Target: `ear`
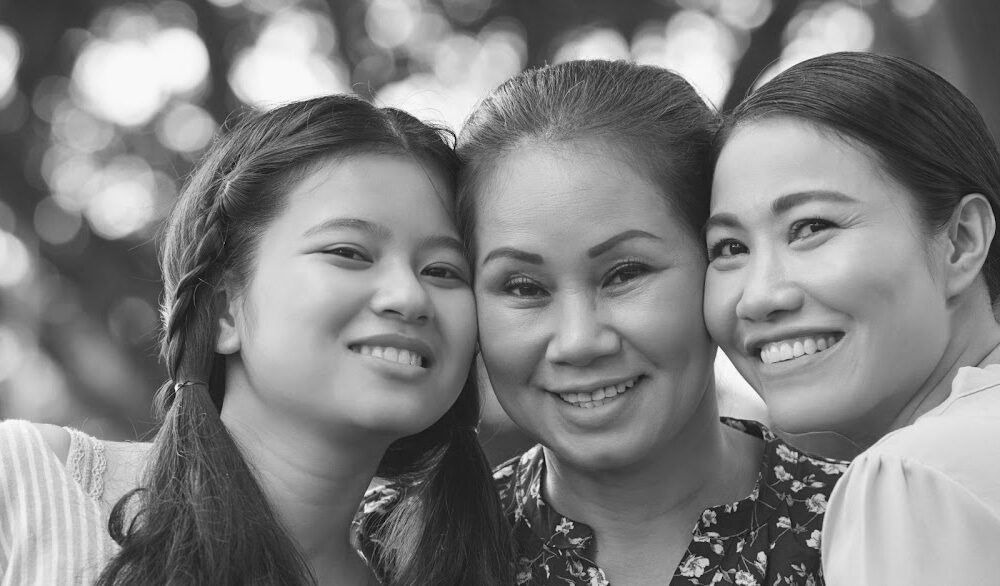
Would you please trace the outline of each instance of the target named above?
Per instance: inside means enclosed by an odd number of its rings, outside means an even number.
[[[951,298],[966,291],[980,274],[987,257],[996,229],[996,220],[990,203],[982,194],[974,193],[963,197],[953,212],[947,228],[947,239],[948,254],[945,260],[946,280],[946,294]]]
[[[241,348],[241,341],[239,331],[237,327],[237,316],[239,311],[237,298],[228,286],[224,286],[217,292],[213,301],[216,305],[216,313],[218,321],[218,331],[215,346],[215,352],[226,355],[237,353]]]

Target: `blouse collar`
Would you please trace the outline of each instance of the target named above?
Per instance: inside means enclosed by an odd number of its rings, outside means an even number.
[[[757,478],[751,493],[736,502],[710,507],[703,512],[695,528],[694,534],[696,541],[700,535],[716,538],[729,538],[743,535],[767,523],[772,513],[780,507],[782,495],[769,487],[779,486],[791,479],[799,477],[793,469],[804,456],[778,438],[760,422],[723,417],[721,421],[728,426],[762,439],[766,443]],[[548,546],[557,549],[588,550],[593,547],[594,535],[591,527],[562,515],[547,503],[541,493],[546,468],[544,452],[538,444],[523,454],[512,473],[519,474],[514,483],[515,522],[520,521],[515,531],[530,530]],[[791,480],[793,484],[804,482],[800,480]]]

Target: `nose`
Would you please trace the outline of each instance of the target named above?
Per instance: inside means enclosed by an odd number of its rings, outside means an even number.
[[[802,306],[804,296],[802,291],[793,281],[788,279],[788,270],[783,261],[774,254],[762,254],[758,251],[752,258],[745,269],[746,275],[742,291],[736,306],[737,318],[753,321],[764,321],[773,319],[784,313],[795,311]]]
[[[568,294],[562,303],[561,311],[557,313],[555,329],[546,350],[546,358],[550,363],[585,366],[602,357],[616,354],[620,351],[621,343],[620,337],[608,324],[597,308],[594,300],[585,294]]]
[[[375,291],[370,300],[370,307],[376,313],[385,317],[409,322],[422,323],[434,318],[434,307],[425,285],[406,263],[387,263],[376,284]]]

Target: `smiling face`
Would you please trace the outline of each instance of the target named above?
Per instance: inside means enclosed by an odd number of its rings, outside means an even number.
[[[714,347],[705,330],[701,310],[705,262],[702,247],[667,204],[662,191],[622,161],[608,156],[617,150],[598,143],[546,144],[530,143],[498,162],[483,190],[478,195],[475,239],[477,276],[476,289],[482,356],[497,397],[514,422],[567,463],[583,469],[606,470],[629,466],[658,455],[688,427],[711,388]]]
[[[779,118],[740,126],[729,138],[716,164],[710,217],[706,232],[710,261],[706,280],[705,319],[711,333],[745,378],[762,395],[777,426],[791,432],[832,430],[857,438],[884,432],[903,406],[921,389],[941,360],[949,337],[949,317],[940,257],[943,249],[918,221],[910,194],[879,168],[871,155],[842,139],[799,121]]]
[[[235,335],[220,337],[220,351],[233,354],[228,370],[224,415],[249,404],[263,405],[268,412],[335,433],[362,429],[397,438],[425,429],[444,414],[458,396],[470,368],[476,335],[470,273],[444,202],[448,191],[412,159],[382,155],[360,155],[319,164],[287,194],[287,205],[260,238],[251,283],[230,305]]]

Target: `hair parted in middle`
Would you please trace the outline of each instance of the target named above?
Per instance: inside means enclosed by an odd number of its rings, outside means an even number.
[[[507,80],[482,101],[468,118],[459,136],[457,148],[461,161],[457,210],[460,230],[465,241],[472,247],[478,193],[494,179],[493,173],[505,155],[521,147],[536,144],[557,145],[561,143],[595,142],[619,154],[649,181],[663,190],[664,200],[676,210],[697,237],[708,214],[710,191],[710,150],[718,119],[716,112],[682,76],[667,69],[624,61],[579,60],[528,70]]]

